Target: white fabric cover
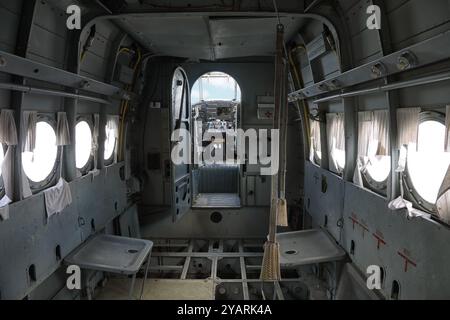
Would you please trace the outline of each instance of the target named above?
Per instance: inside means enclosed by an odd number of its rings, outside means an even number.
[[[403,145],[416,144],[417,146],[418,130],[420,108],[403,108],[397,110],[398,139],[398,146],[400,147]]]
[[[359,112],[358,115],[358,155],[360,156],[367,157],[369,154],[369,144],[373,138],[373,112],[367,111],[369,112]]]
[[[95,171],[98,167],[98,154],[99,142],[98,144],[99,136],[99,114],[94,114],[94,126],[92,144],[93,142],[92,149],[92,153],[94,161],[94,169]]]
[[[112,130],[113,133],[114,131],[114,138],[116,141],[115,145],[118,146],[119,132],[119,125],[120,119],[118,115],[107,115],[106,121],[106,127],[108,130]],[[116,147],[114,151],[114,162],[117,162],[117,158],[118,148]]]
[[[2,109],[0,115],[0,142],[9,146],[18,144],[17,130],[14,118],[14,110],[8,109]]]
[[[327,131],[328,151],[330,156],[329,161],[330,170],[336,173],[340,171],[335,159],[334,155],[336,149],[345,150],[345,142],[344,119],[344,113],[334,113],[326,115],[327,123]]]
[[[423,212],[419,210],[413,208],[413,204],[411,202],[404,199],[402,195],[392,201],[388,204],[388,208],[393,211],[397,211],[406,209],[407,213],[407,217],[410,219],[421,217],[426,218],[431,218],[431,215]]]
[[[388,120],[388,115],[387,110],[379,110],[375,111],[358,112],[358,156],[354,174],[353,181],[358,186],[363,187],[362,173],[368,165],[370,159],[377,156],[384,156],[389,155]]]
[[[61,177],[58,182],[55,186],[48,189],[44,191],[45,204],[47,213],[47,217],[50,217],[56,214],[61,212],[68,206],[72,203],[72,199],[70,187],[68,183]]]
[[[66,113],[64,112],[58,112],[57,114],[57,118],[56,139],[56,144],[57,146],[61,146],[70,145],[71,143],[69,127]]]
[[[388,124],[388,114],[386,110],[376,110],[378,111],[359,112],[358,116],[359,122],[358,151],[358,155],[363,157],[386,156],[390,154],[389,149]]]
[[[445,148],[446,152],[450,152],[450,105],[449,105],[447,106],[446,107],[446,116],[445,120],[446,130]]]
[[[321,152],[321,143],[320,126],[320,122],[315,120],[311,120],[310,122],[311,138],[311,155],[310,160],[313,161],[314,159],[314,152]]]
[[[14,175],[13,171],[14,165],[14,146],[8,146],[2,165],[2,177],[4,185],[5,191],[5,195],[9,197],[9,199],[13,199],[14,189],[14,179],[13,175]]]
[[[24,138],[22,142],[22,152],[34,152],[36,143],[36,133],[37,115],[37,111],[24,111],[22,115],[23,129],[23,136]]]
[[[8,220],[9,218],[9,205],[12,201],[6,194],[0,201],[0,220],[3,221]]]
[[[25,172],[24,171],[22,166],[21,165],[21,170],[22,188],[22,196],[24,199],[32,196],[32,192],[31,190],[29,181]]]
[[[363,171],[365,166],[364,166],[362,161],[360,157],[359,158],[358,156],[353,178],[353,183],[358,186],[360,187],[364,187],[364,185],[362,175],[362,171]]]

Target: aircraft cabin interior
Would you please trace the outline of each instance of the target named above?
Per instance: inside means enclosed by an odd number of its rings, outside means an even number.
[[[450,25],[450,0],[395,0],[0,0],[0,300],[238,300],[242,301],[311,300],[450,300]]]

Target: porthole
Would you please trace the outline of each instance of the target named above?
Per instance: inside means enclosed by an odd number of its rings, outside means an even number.
[[[435,206],[439,190],[448,168],[450,164],[450,153],[445,151],[445,141],[446,129],[443,115],[435,112],[425,112],[420,115],[417,146],[411,144],[408,150],[407,166],[406,173],[403,178],[407,191],[415,202],[423,208],[429,211],[435,211]]]
[[[390,156],[376,156],[369,159],[366,168],[366,172],[374,182],[378,183],[382,183],[387,181],[389,177],[391,169],[391,160]]]
[[[115,149],[117,144],[117,140],[118,134],[117,129],[112,126],[107,126],[105,127],[106,135],[104,149],[104,160],[110,161],[112,162]]]
[[[92,131],[90,126],[88,122],[84,120],[80,120],[77,124],[75,128],[75,138],[76,160],[76,168],[80,170],[85,171],[89,165],[91,159],[92,153]]]
[[[55,173],[56,173],[58,153],[58,148],[56,145],[56,135],[54,127],[50,119],[40,117],[36,125],[36,140],[34,152],[22,152],[22,163],[23,169],[31,184],[31,189],[37,189],[46,185],[49,184]]]
[[[386,195],[387,193],[387,186],[390,175],[391,169],[391,156],[377,156],[375,157],[367,158],[366,162],[366,166],[364,170],[362,170],[362,176],[367,187],[373,191],[381,194]]]

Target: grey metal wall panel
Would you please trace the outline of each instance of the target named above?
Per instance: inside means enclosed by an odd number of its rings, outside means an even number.
[[[10,52],[14,52],[17,36],[17,33],[20,17],[18,14],[11,11],[0,6],[0,30],[4,30],[0,34],[0,43],[5,51]]]
[[[55,67],[59,68],[63,68],[64,64],[66,43],[66,39],[37,25],[34,25],[28,48],[27,58]]]
[[[450,5],[448,0],[433,0],[433,2],[420,0],[409,0],[408,2],[404,2],[389,13],[389,22],[391,30],[391,35],[394,46],[397,50],[424,40],[437,34],[443,31],[438,29],[441,25],[446,24],[445,30],[450,29]]]
[[[305,197],[306,209],[312,217],[314,226],[325,227],[335,239],[337,241],[339,241],[341,236],[341,230],[339,224],[343,217],[344,199],[344,183],[341,178],[316,166],[310,162],[306,162],[305,181]],[[326,189],[325,193],[322,192],[322,183],[326,183]],[[325,225],[325,221],[327,221],[326,227]]]
[[[60,244],[62,259],[91,234],[90,220],[95,219],[96,231],[100,230],[127,207],[126,190],[126,184],[120,179],[119,171],[122,164],[118,164],[103,170],[92,183],[90,175],[70,183],[72,192],[73,202],[68,208],[61,213],[47,220],[43,192],[28,199],[10,205],[10,220],[0,221],[0,257],[10,257],[7,259],[1,258],[0,269],[0,290],[2,299],[17,299],[22,298],[54,272],[59,266],[61,262],[56,259],[55,250],[56,246]],[[30,282],[28,278],[28,268],[33,263],[36,268],[36,282]],[[85,225],[79,227],[79,218],[83,218]]]
[[[450,260],[450,253],[446,249],[450,240],[450,231],[445,227],[438,223],[423,219],[408,220],[404,213],[387,210],[387,200],[347,183],[345,189],[344,229],[343,242],[344,247],[349,251],[351,241],[355,241],[355,253],[351,258],[361,271],[365,272],[368,265],[379,265],[385,269],[386,277],[383,289],[384,295],[389,296],[394,279],[400,283],[400,299],[450,299],[450,288],[445,284],[450,282],[450,277],[447,266]],[[407,255],[416,265],[409,264],[405,269],[405,261],[399,253]],[[365,230],[356,223],[354,228],[351,217],[355,218],[369,230]],[[382,237],[386,243],[379,246],[375,235]]]
[[[216,166],[201,167],[199,170],[199,193],[237,193],[238,189],[238,180],[239,168],[230,166],[214,165]]]
[[[186,214],[179,220],[174,223],[169,212],[161,213],[140,217],[142,237],[149,238],[161,238],[165,239],[172,238],[194,238],[198,239],[209,238],[227,238],[231,239],[246,238],[262,238],[266,237],[268,230],[268,208],[261,208],[250,207],[237,210],[219,210],[223,217],[221,223],[215,223],[210,220],[210,216],[212,212],[218,210],[193,210]]]

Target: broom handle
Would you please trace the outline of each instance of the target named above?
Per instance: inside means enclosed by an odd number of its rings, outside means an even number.
[[[274,114],[273,125],[274,129],[279,129],[280,126],[279,121],[279,115],[282,91],[283,65],[284,32],[284,27],[281,23],[277,25],[276,46],[275,73],[274,96]],[[276,239],[277,217],[278,188],[278,173],[272,176],[271,183],[271,205],[270,209],[269,232],[269,241],[274,243]],[[275,142],[279,144],[279,141]]]
[[[287,152],[287,130],[288,116],[287,93],[286,91],[288,78],[287,80],[288,73],[286,64],[284,64],[283,69],[284,72],[283,77],[284,81],[282,87],[281,105],[280,114],[281,114],[280,119],[281,124],[280,131],[280,170],[281,170],[279,182],[280,198],[285,198],[286,180],[286,174]]]

